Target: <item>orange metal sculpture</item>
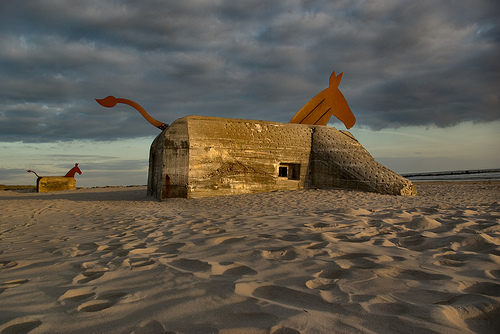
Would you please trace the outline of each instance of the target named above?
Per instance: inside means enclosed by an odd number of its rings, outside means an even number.
[[[76,189],[76,181],[74,177],[76,173],[81,175],[82,173],[76,162],[75,166],[67,172],[65,176],[39,176],[35,171],[31,170],[26,171],[33,173],[37,176],[37,180],[36,185],[37,192],[58,191],[67,190],[71,190]]]
[[[120,98],[116,98],[112,96],[109,96],[103,99],[95,99],[101,105],[109,108],[113,107],[118,103],[122,103],[131,106],[141,113],[146,120],[154,126],[164,131],[169,125],[159,121],[158,121],[150,116],[140,105],[133,101],[126,99]]]
[[[78,168],[78,163],[75,163],[75,166],[71,169],[69,170],[65,176],[66,177],[74,177],[77,172],[80,176],[82,173],[79,167]]]
[[[63,177],[67,177],[74,178],[75,174],[77,173],[81,175],[82,173],[79,167],[78,168],[78,163],[75,163],[75,166],[67,172],[65,176]],[[35,171],[31,170],[27,170],[27,172],[29,172],[34,173],[37,177],[38,178],[42,178],[42,177],[38,175]]]
[[[345,98],[338,88],[342,77],[343,72],[336,76],[335,71],[330,75],[329,87],[321,92],[312,99],[288,122],[291,123],[321,125],[326,125],[331,117],[333,115],[343,122],[348,129],[352,127],[355,124],[356,120],[352,112],[349,107]]]
[[[327,125],[330,118],[333,115],[343,122],[348,129],[355,125],[356,120],[352,112],[349,107],[345,98],[338,88],[342,77],[342,72],[337,77],[334,70],[330,77],[329,87],[321,92],[312,99],[291,119],[289,123],[320,125]],[[121,103],[129,105],[133,107],[140,112],[147,121],[156,127],[162,130],[168,129],[168,124],[160,122],[150,116],[140,105],[133,101],[121,98],[116,98],[111,95],[103,99],[95,99],[99,104],[109,108],[114,107],[117,103]]]

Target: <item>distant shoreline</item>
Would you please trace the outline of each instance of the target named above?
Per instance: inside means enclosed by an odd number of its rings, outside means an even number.
[[[403,173],[399,174],[413,182],[446,181],[500,181],[500,168],[494,169],[466,170],[447,171],[427,172]],[[35,189],[36,185],[8,185],[0,184],[0,191],[5,190],[26,190]],[[146,185],[119,185],[115,186],[101,186],[81,187],[77,187],[77,189],[109,188],[141,187]]]
[[[481,181],[496,180],[500,180],[500,169],[484,169],[480,170],[466,170],[448,171],[430,172],[410,173],[406,173],[400,175],[407,178],[412,181]]]
[[[482,170],[467,170],[449,171],[429,172],[407,173],[401,174],[401,176],[406,177],[427,176],[438,176],[457,175],[472,174],[493,173],[500,173],[500,169],[484,169]]]

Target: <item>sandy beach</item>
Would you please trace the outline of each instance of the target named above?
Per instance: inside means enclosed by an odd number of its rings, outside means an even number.
[[[170,199],[162,202],[146,197],[146,187],[100,188],[46,193],[0,191],[0,333],[247,333],[251,334],[344,333],[500,333],[500,181],[486,182],[417,182],[418,197],[400,197],[349,190],[300,190],[197,199]]]

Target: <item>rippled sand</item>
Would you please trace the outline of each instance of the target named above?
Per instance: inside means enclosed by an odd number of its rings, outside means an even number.
[[[347,190],[312,190],[277,192],[201,199],[172,199],[162,202],[146,197],[146,187],[86,189],[41,194],[18,191],[0,191],[0,333],[392,333],[499,333],[500,322],[500,182],[443,182],[438,183],[417,183],[418,197],[398,197]]]

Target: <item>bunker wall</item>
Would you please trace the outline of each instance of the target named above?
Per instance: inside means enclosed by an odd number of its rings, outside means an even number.
[[[184,117],[175,121],[172,125],[157,136],[153,142],[150,151],[150,167],[148,177],[148,195],[161,199],[172,197],[187,197],[189,162],[189,135],[187,127],[187,121]]]
[[[76,189],[76,181],[73,177],[55,176],[45,176],[37,178],[37,192],[59,191],[66,190],[71,190]]]
[[[387,194],[396,195],[411,195],[416,194],[416,190],[411,182],[376,161],[362,145],[347,131],[340,131],[329,127],[315,126],[313,134],[313,140],[311,159],[312,179],[312,183],[315,187],[326,188],[350,188]]]
[[[189,146],[189,159],[188,198],[260,192],[277,190],[300,189],[307,186],[310,150],[311,146],[311,128],[302,126],[270,122],[188,116],[188,127],[190,139]]]
[[[150,168],[148,178],[148,194],[159,199],[174,197],[191,198],[316,187],[321,188],[350,188],[396,195],[413,195],[417,193],[411,182],[378,163],[349,132],[338,130],[332,127],[196,116],[188,116],[177,120],[154,140],[150,152]]]

